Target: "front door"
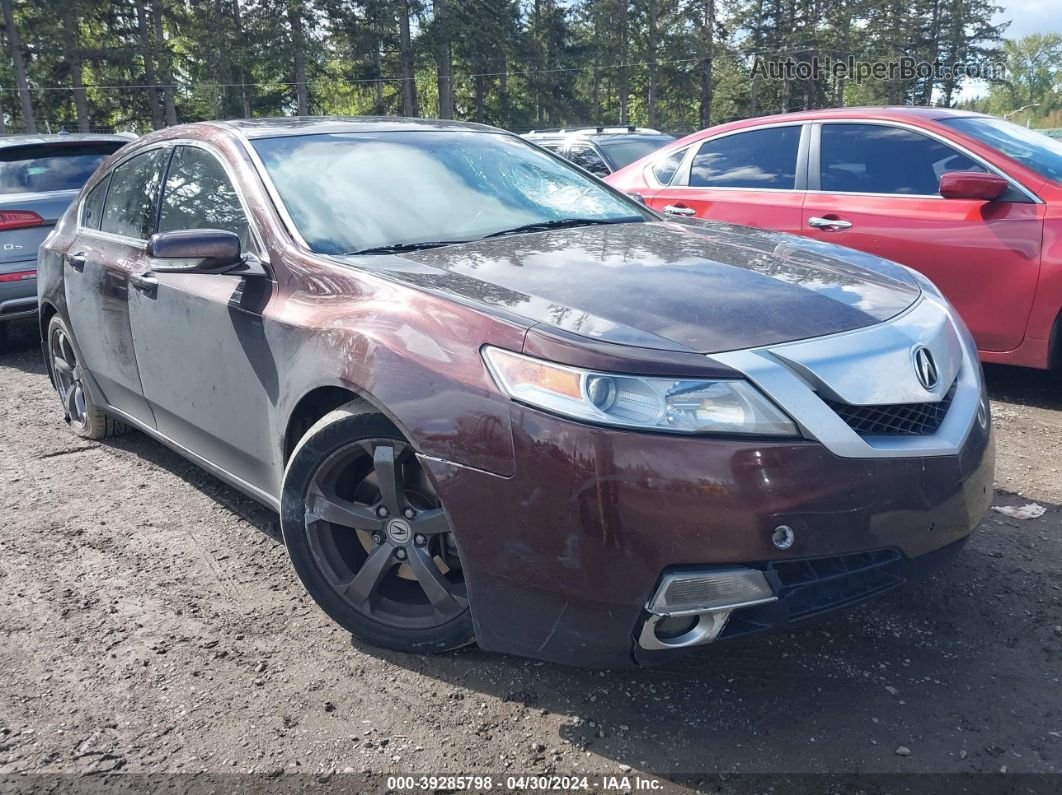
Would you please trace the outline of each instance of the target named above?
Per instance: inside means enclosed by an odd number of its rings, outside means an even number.
[[[89,192],[81,207],[78,231],[64,255],[64,280],[67,316],[78,345],[81,363],[90,373],[106,404],[149,426],[155,424],[143,395],[134,351],[128,304],[129,276],[145,268],[147,239],[151,234],[158,205],[162,175],[169,148],[156,148],[135,156],[119,164]]]
[[[128,297],[135,350],[144,391],[161,433],[191,452],[203,456],[243,482],[268,494],[276,494],[276,484],[272,482],[278,445],[269,427],[279,388],[278,362],[273,361],[262,314],[273,294],[274,282],[266,277],[192,273],[146,273]],[[217,155],[203,147],[182,144],[176,147],[165,180],[158,225],[158,232],[198,229],[221,229],[239,234],[244,250],[260,256],[263,252],[248,224],[248,215]]]
[[[815,238],[862,250],[912,267],[930,278],[959,311],[983,351],[1009,351],[1023,342],[1038,278],[1045,204],[1035,203],[1016,187],[997,201],[943,199],[939,193],[940,174],[950,171],[986,171],[983,165],[938,139],[906,128],[886,124],[822,123],[817,151],[813,141],[809,190],[804,206],[803,233]]]
[[[733,132],[698,144],[693,156],[670,180],[670,184],[646,197],[650,206],[666,215],[704,218],[792,233],[800,229],[805,170],[800,165],[802,126],[790,124]]]

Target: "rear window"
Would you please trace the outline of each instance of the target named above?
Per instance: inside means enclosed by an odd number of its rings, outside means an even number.
[[[80,189],[103,160],[122,146],[123,142],[109,142],[74,144],[48,144],[0,148],[0,194],[48,192]]]
[[[617,170],[626,166],[650,154],[665,145],[675,140],[672,136],[661,135],[644,138],[623,138],[608,140],[599,140],[599,144],[611,160]]]

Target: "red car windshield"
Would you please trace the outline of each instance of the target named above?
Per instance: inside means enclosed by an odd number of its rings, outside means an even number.
[[[998,150],[1044,177],[1062,184],[1062,143],[1041,133],[1004,120],[977,116],[947,119],[943,123]]]

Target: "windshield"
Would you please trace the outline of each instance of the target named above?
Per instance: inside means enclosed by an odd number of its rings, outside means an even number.
[[[661,135],[648,138],[611,140],[599,140],[598,144],[603,148],[615,166],[617,170],[624,167],[653,152],[674,140],[673,136]]]
[[[960,117],[946,120],[943,123],[998,150],[1044,177],[1062,183],[1062,143],[1043,134],[1004,120],[984,117]]]
[[[19,146],[0,148],[0,194],[59,191],[80,189],[103,160],[123,145],[121,142],[106,143]]]
[[[351,253],[375,248],[436,241],[451,242],[474,240],[515,228],[576,218],[589,221],[644,220],[651,218],[640,205],[616,195],[571,166],[509,135],[466,131],[406,131],[400,132],[316,134],[260,139],[252,141],[300,235],[314,251],[331,254]]]

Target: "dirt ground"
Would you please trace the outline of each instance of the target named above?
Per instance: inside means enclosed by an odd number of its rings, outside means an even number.
[[[66,428],[42,367],[37,340],[27,330],[0,362],[0,772],[337,772],[650,774],[666,781],[704,772],[867,773],[1062,772],[1062,477],[1062,377],[1031,371],[989,369],[999,457],[996,506],[1038,502],[1048,510],[1040,519],[1018,520],[991,513],[952,568],[866,607],[788,633],[712,648],[665,669],[595,673],[469,650],[425,659],[359,647],[310,602],[291,570],[271,513],[137,432],[102,444],[80,440]]]

